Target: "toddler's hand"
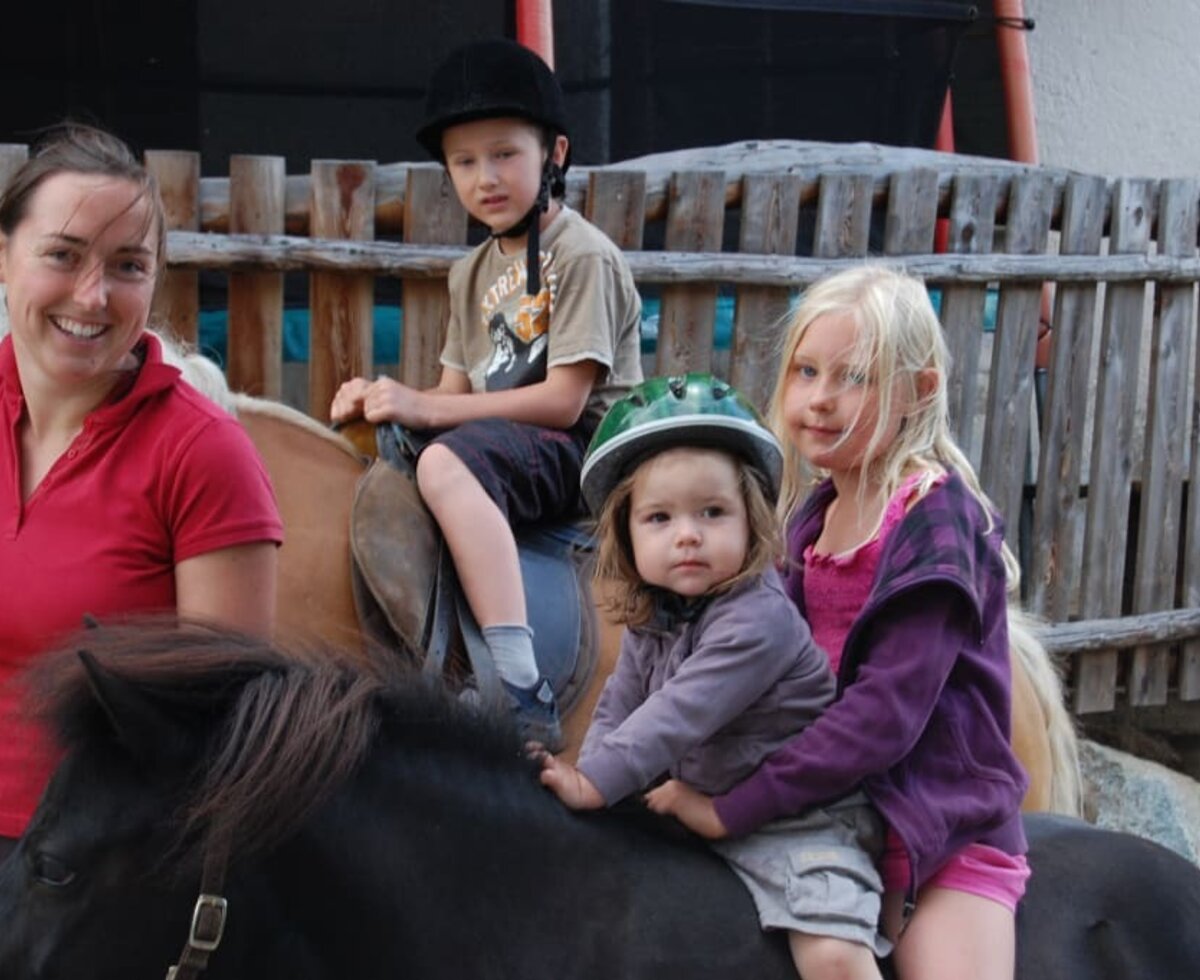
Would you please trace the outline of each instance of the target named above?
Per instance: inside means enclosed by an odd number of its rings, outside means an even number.
[[[542,784],[552,790],[567,807],[574,810],[597,809],[604,807],[604,800],[594,785],[576,767],[544,751],[541,759],[543,768],[539,777]]]
[[[672,815],[692,831],[702,837],[712,840],[725,838],[729,834],[717,814],[711,798],[675,779],[671,779],[645,794],[645,802],[649,809],[661,815]]]

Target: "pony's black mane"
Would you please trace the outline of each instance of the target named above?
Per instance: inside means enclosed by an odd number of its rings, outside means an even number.
[[[149,621],[86,630],[61,651],[46,658],[29,678],[35,710],[48,722],[64,749],[113,737],[113,725],[93,692],[78,652],[85,649],[104,670],[128,683],[187,727],[195,749],[180,810],[182,841],[196,842],[219,835],[239,852],[260,849],[285,837],[360,766],[382,730],[419,747],[419,757],[449,753],[491,768],[525,766],[515,729],[504,721],[465,708],[439,684],[427,680],[404,653],[370,650],[365,657],[327,649],[285,649],[249,635],[199,625]]]

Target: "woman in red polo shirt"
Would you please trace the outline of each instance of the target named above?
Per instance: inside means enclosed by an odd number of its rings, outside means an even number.
[[[10,850],[28,822],[49,774],[52,756],[40,732],[20,716],[19,670],[80,626],[85,613],[98,618],[174,610],[184,617],[217,621],[264,634],[273,628],[277,547],[283,532],[268,477],[252,445],[237,422],[194,391],[162,359],[160,343],[146,329],[155,289],[165,264],[165,223],[156,183],[119,139],[89,127],[69,125],[50,135],[15,175],[0,199],[0,281],[4,282],[11,334],[0,342],[0,857]]]

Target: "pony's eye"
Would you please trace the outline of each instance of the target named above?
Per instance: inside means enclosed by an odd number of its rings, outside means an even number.
[[[75,872],[62,860],[50,854],[42,852],[35,855],[32,860],[32,870],[34,878],[40,883],[54,887],[63,887],[71,883],[76,876]]]

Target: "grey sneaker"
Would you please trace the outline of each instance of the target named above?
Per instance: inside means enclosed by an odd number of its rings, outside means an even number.
[[[513,707],[521,735],[524,740],[538,742],[552,753],[560,752],[565,745],[555,698],[550,682],[544,676],[530,688],[519,688],[503,682]]]

